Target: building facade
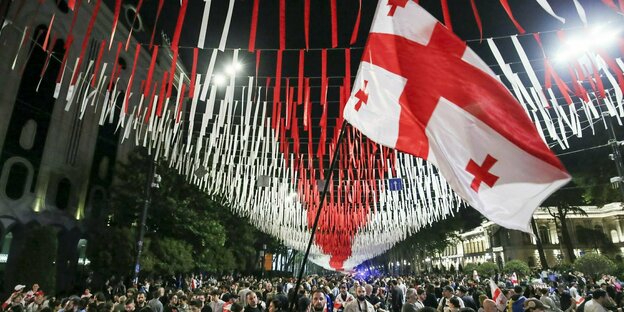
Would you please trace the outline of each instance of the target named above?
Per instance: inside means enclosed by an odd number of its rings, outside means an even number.
[[[535,267],[541,266],[535,237],[523,232],[503,228],[491,222],[484,222],[479,227],[467,232],[457,233],[460,239],[454,244],[446,248],[444,252],[429,259],[432,265],[448,269],[452,266],[456,268],[471,263],[495,262],[502,267],[507,260],[522,260]],[[574,255],[578,257],[588,252],[606,253],[616,257],[624,255],[624,238],[623,234],[624,210],[621,203],[611,203],[602,207],[588,206],[579,207],[588,215],[572,214],[567,214],[566,221],[573,248]],[[550,267],[569,260],[562,242],[562,235],[560,223],[551,213],[556,213],[556,208],[539,208],[534,215],[537,234],[542,243],[546,259]]]
[[[0,0],[0,20],[2,27],[0,34],[0,117],[0,267],[3,273],[4,291],[10,290],[17,283],[29,283],[18,274],[23,271],[25,250],[38,233],[55,236],[40,238],[56,246],[55,256],[50,259],[52,270],[56,270],[55,289],[59,292],[72,289],[79,265],[85,265],[86,234],[91,220],[106,217],[109,188],[114,179],[114,170],[119,161],[123,161],[136,146],[129,139],[122,143],[116,112],[103,121],[101,117],[106,95],[90,86],[88,79],[80,80],[73,91],[76,101],[68,101],[68,86],[74,70],[80,71],[84,77],[95,77],[92,65],[98,57],[98,51],[103,51],[100,64],[107,64],[106,75],[110,76],[113,68],[117,67],[119,80],[112,84],[119,90],[126,89],[134,58],[135,48],[120,49],[118,55],[116,47],[126,43],[131,26],[133,30],[129,43],[130,48],[136,46],[138,37],[149,37],[150,33],[133,6],[125,3],[121,13],[111,49],[101,46],[110,42],[113,12],[104,2],[97,12],[96,8],[98,1],[79,1],[75,11],[70,11],[65,0],[26,1]],[[139,55],[135,81],[142,81],[146,77],[152,53],[145,47]],[[159,77],[168,70],[172,59],[169,49],[161,48],[154,74]],[[98,14],[89,37],[84,41],[95,10]],[[119,110],[124,96],[120,96],[112,106]],[[82,66],[76,66],[76,60],[85,49]],[[95,100],[86,105],[84,99],[89,99],[93,93]],[[182,66],[178,64],[177,73],[185,72]],[[46,232],[40,232],[41,228],[51,229]]]

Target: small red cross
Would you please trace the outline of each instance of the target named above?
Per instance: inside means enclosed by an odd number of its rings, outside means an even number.
[[[408,1],[409,0],[388,0],[387,6],[388,5],[392,7],[388,13],[388,16],[393,16],[398,6],[402,7],[403,9],[406,5]]]
[[[480,186],[482,182],[489,186],[489,187],[493,187],[499,178],[491,173],[489,171],[498,160],[488,154],[482,166],[480,166],[475,162],[471,159],[468,164],[465,170],[474,176],[474,178],[471,184],[471,188],[478,193]]]
[[[368,82],[366,79],[364,82],[364,87],[358,91],[355,95],[355,96],[358,100],[358,101],[355,106],[355,110],[357,111],[361,108],[362,104],[367,104],[368,99],[368,95],[366,92],[366,90]]]

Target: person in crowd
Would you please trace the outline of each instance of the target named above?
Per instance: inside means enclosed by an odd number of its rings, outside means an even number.
[[[136,304],[135,308],[138,310],[140,310],[143,308],[147,306],[146,294],[142,292],[138,292],[136,296]]]
[[[179,312],[178,305],[179,307],[179,299],[177,294],[175,293],[173,293],[169,295],[169,298],[168,303],[164,308],[165,312]]]
[[[44,308],[48,307],[47,302],[45,302],[45,297],[44,292],[40,290],[35,293],[32,301],[26,308],[26,312],[39,312]]]
[[[482,304],[483,312],[498,312],[498,309],[496,305],[495,301],[494,301],[490,299],[485,299]]]
[[[554,301],[549,295],[549,289],[547,288],[540,288],[539,291],[541,295],[539,299],[544,305],[548,307],[545,312],[561,312],[561,310],[557,307],[555,302]]]
[[[148,301],[147,306],[151,308],[153,312],[164,312],[164,307],[160,299],[161,288],[158,288],[152,292],[152,299]],[[163,290],[163,295],[164,293],[164,288]]]
[[[477,311],[478,307],[472,296],[471,297],[468,293],[468,289],[464,286],[459,286],[457,289],[456,294],[463,302],[465,307],[467,307],[471,308],[475,311]]]
[[[423,302],[419,302],[418,297],[417,290],[413,288],[408,288],[406,292],[406,301],[403,305],[402,308],[402,312],[416,312],[424,307]]]
[[[264,287],[264,290],[262,294],[262,300],[265,302],[271,302],[276,293],[276,292],[271,282],[267,282]]]
[[[392,311],[395,312],[400,312],[404,301],[404,297],[402,289],[400,288],[397,280],[392,280],[394,281],[391,281],[392,288],[390,292],[391,299],[391,303]]]
[[[428,284],[425,289],[426,293],[426,298],[424,301],[425,306],[435,308],[437,308],[438,302],[436,301],[438,301],[435,295],[435,286],[432,284]]]
[[[345,307],[344,312],[376,312],[372,304],[366,300],[366,291],[363,286],[359,286],[356,290],[356,295],[357,295],[356,299],[348,303]]]
[[[524,291],[522,287],[523,286],[517,285],[513,287],[513,293],[509,301],[508,302],[508,312],[523,312],[524,310],[524,302],[528,299],[523,295]]]
[[[246,305],[244,308],[244,312],[264,312],[264,310],[260,304],[259,306],[259,302],[258,297],[256,293],[252,291],[248,291],[246,297]]]
[[[446,306],[444,309],[445,312],[459,312],[461,307],[460,304],[460,298],[456,296],[452,296],[448,300],[444,301],[446,302]]]
[[[213,289],[210,294],[210,301],[208,304],[213,312],[223,312],[223,307],[225,303],[224,301],[219,298],[219,292],[217,289]]]
[[[549,306],[543,305],[545,304],[541,301],[535,298],[532,298],[526,299],[522,301],[523,303],[523,311],[528,312],[544,312],[550,308]]]
[[[342,312],[348,303],[349,303],[355,300],[354,296],[347,292],[347,285],[345,284],[341,284],[339,288],[340,292],[336,298],[334,302],[334,311],[337,312]]]
[[[310,308],[310,312],[328,312],[327,298],[326,294],[322,291],[321,290],[317,290],[312,293],[312,300]]]
[[[608,305],[609,301],[609,295],[604,289],[598,289],[592,292],[592,299],[587,302],[584,306],[584,312],[607,312],[606,306]]]
[[[135,299],[131,298],[130,298],[126,300],[125,305],[125,312],[133,312],[136,310],[136,306]]]
[[[243,284],[243,288],[239,291],[238,292],[239,302],[245,303],[247,299],[247,294],[252,291],[250,288],[250,283],[248,282],[244,282]]]
[[[452,298],[457,298],[458,300],[457,307],[457,311],[459,311],[459,307],[460,308],[464,307],[464,304],[462,300],[454,295],[454,291],[452,287],[449,285],[443,286],[442,297],[437,308],[437,312],[444,312],[445,310],[448,306],[447,302]]]

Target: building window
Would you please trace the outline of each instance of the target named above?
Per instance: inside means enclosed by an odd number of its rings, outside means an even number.
[[[610,232],[611,238],[613,243],[618,243],[620,242],[619,237],[619,236],[616,230],[611,230]]]
[[[550,244],[550,234],[548,228],[545,226],[540,226],[539,229],[539,233],[540,239],[543,244]]]
[[[23,163],[19,162],[14,162],[9,169],[8,178],[6,182],[5,190],[7,197],[13,200],[17,200],[21,198],[26,191],[29,174],[30,174],[28,169]]]
[[[64,210],[68,208],[71,191],[71,183],[68,178],[64,178],[59,181],[59,182],[57,186],[57,190],[56,194],[55,203],[56,207],[60,210]]]

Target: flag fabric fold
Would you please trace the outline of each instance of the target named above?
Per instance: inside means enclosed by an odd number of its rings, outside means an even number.
[[[456,36],[416,3],[407,1],[403,6],[391,1],[379,1],[376,13],[351,95],[345,107],[344,116],[346,120],[375,142],[422,158],[435,165],[456,193],[493,222],[508,228],[530,232],[529,222],[534,210],[553,192],[568,182],[571,178],[559,160],[542,140],[523,108],[483,61]]]

